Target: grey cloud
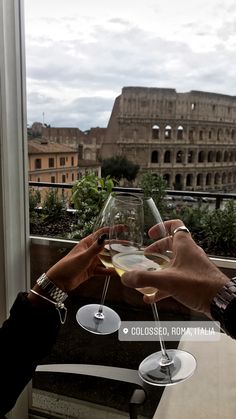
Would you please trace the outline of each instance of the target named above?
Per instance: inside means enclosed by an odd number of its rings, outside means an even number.
[[[44,112],[44,121],[52,126],[71,126],[78,127],[82,130],[86,130],[92,126],[98,126],[103,127],[107,126],[108,120],[109,119],[113,103],[113,99],[106,99],[102,97],[81,97],[66,104],[52,98],[45,97],[45,102],[41,96],[41,102],[34,101],[34,95],[37,99],[37,92],[30,94],[30,99],[32,102],[28,101],[28,123],[30,124],[41,119]],[[91,114],[93,115],[91,120]]]
[[[27,67],[29,98],[29,117],[31,121],[38,120],[38,112],[43,111],[48,118],[48,123],[77,126],[84,130],[96,125],[106,126],[107,122],[115,97],[120,94],[122,87],[126,85],[137,85],[157,87],[172,87],[180,91],[197,90],[216,91],[230,94],[234,82],[235,54],[228,51],[224,43],[219,43],[215,50],[203,53],[195,53],[187,42],[168,41],[145,31],[137,27],[129,26],[126,21],[113,19],[113,23],[123,24],[123,30],[119,32],[113,31],[108,27],[94,26],[93,31],[93,41],[77,39],[61,42],[55,41],[52,46],[44,46],[37,44],[29,43],[27,47]],[[63,101],[63,91],[65,87],[89,92],[90,97],[80,97],[66,105]],[[57,101],[53,98],[47,98],[49,87],[62,92],[62,99]],[[111,100],[102,98],[98,92],[103,90],[110,91]],[[34,87],[36,83],[40,88],[40,92],[34,97]],[[45,97],[45,105],[43,110],[40,109],[43,105],[43,97]],[[204,29],[199,33],[204,36]]]

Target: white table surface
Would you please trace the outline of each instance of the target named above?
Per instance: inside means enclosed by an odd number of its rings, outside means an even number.
[[[165,388],[164,392],[153,419],[232,419],[236,418],[236,341],[224,334],[220,334],[220,340],[216,342],[180,342],[179,347],[181,349],[186,350],[194,355],[197,361],[197,368],[193,376],[185,381],[179,384]]]

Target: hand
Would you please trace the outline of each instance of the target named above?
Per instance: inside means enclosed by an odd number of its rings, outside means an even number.
[[[156,242],[147,248],[153,252],[162,253],[168,250],[173,252],[173,258],[169,267],[163,270],[156,272],[134,271],[126,272],[121,279],[124,285],[134,288],[140,288],[148,286],[155,287],[159,290],[154,297],[144,297],[144,301],[150,303],[171,296],[184,305],[194,310],[201,311],[211,318],[210,309],[210,304],[212,300],[217,293],[229,280],[209,259],[203,250],[194,241],[189,233],[179,231],[173,237],[172,235],[175,229],[183,224],[181,220],[171,220],[164,223],[169,236]],[[158,225],[151,228],[149,232],[150,237],[154,238],[158,238]]]
[[[104,228],[98,231],[98,234],[100,231],[100,239],[94,242],[94,235],[92,234],[86,237],[79,242],[65,257],[60,260],[47,271],[46,274],[50,280],[56,284],[61,289],[66,292],[70,291],[76,288],[82,283],[94,275],[114,275],[115,272],[113,268],[105,268],[102,264],[97,256],[104,246],[106,236]]]

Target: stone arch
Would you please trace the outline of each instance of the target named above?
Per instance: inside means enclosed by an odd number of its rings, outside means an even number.
[[[223,172],[222,177],[222,184],[226,184],[227,178],[227,176],[225,172]]]
[[[215,185],[219,185],[220,183],[221,178],[219,173],[217,173],[219,172],[215,173],[214,179],[214,183]]]
[[[182,150],[178,150],[176,154],[176,163],[183,163],[183,152]]]
[[[189,150],[188,153],[188,163],[193,163],[194,153],[192,150]]]
[[[221,162],[222,160],[222,152],[218,150],[216,154],[216,162]]]
[[[212,175],[211,173],[207,173],[206,178],[206,186],[210,186],[211,185]]]
[[[203,186],[203,174],[201,173],[200,172],[197,176],[197,181],[196,182],[197,186]]]
[[[186,179],[186,186],[189,187],[193,186],[193,174],[189,173],[191,174],[187,174]]]
[[[200,152],[199,150],[198,157],[198,162],[204,162],[204,160],[205,154],[203,150],[201,150]]]
[[[181,189],[182,187],[182,175],[180,174],[176,174],[175,179],[175,189]]]
[[[151,157],[151,163],[158,163],[158,152],[159,151],[155,150],[153,152],[152,150]]]
[[[223,131],[220,127],[217,131],[217,140],[222,140],[223,132]]]
[[[166,150],[164,154],[164,163],[170,163],[171,161],[171,154],[170,150]]]
[[[214,152],[213,151],[209,151],[208,153],[207,160],[209,162],[213,162],[214,158]]]
[[[169,173],[165,173],[163,176],[163,178],[167,183],[168,188],[170,185],[170,174]]]

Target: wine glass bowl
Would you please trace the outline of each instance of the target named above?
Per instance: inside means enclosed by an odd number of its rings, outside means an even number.
[[[124,203],[119,198],[114,201],[110,216],[109,244],[112,257],[112,262],[117,272],[121,276],[125,271],[136,270],[154,272],[168,267],[172,260],[164,247],[154,244],[154,240],[168,240],[168,235],[160,214],[152,198],[148,197],[143,197],[142,202],[134,201],[128,205],[128,202]],[[192,376],[196,366],[196,361],[194,357],[187,352],[176,350],[166,350],[164,340],[160,334],[159,339],[161,350],[149,356],[143,360],[139,367],[139,374],[142,380],[149,384],[159,386],[163,386],[176,384]],[[144,295],[152,296],[156,294],[157,289],[153,287],[136,288]],[[156,304],[154,302],[151,306],[156,324],[160,329],[160,322]],[[152,249],[159,249],[158,253]],[[123,228],[117,228],[117,226],[123,226]],[[158,226],[153,230],[152,226]]]

